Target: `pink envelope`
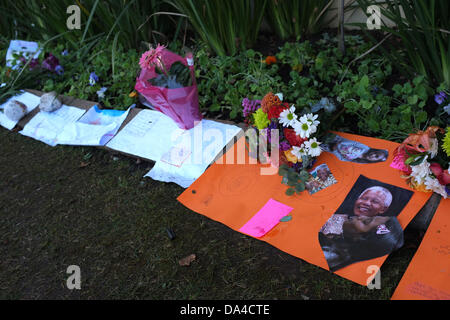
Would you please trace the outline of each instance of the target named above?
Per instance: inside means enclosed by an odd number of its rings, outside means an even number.
[[[263,236],[279,223],[281,218],[288,215],[293,209],[293,208],[272,199],[271,199],[238,231],[254,237],[261,237]]]

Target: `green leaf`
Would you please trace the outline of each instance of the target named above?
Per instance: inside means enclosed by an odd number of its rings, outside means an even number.
[[[221,107],[221,106],[217,104],[214,104],[210,106],[209,109],[211,112],[215,112],[220,111]]]
[[[292,216],[290,215],[289,215],[282,217],[280,220],[280,222],[288,222],[292,220]]]
[[[421,123],[425,122],[427,120],[427,116],[428,116],[426,112],[424,111],[420,111],[420,113],[419,111],[415,117],[416,121],[416,122],[420,124]]]
[[[412,96],[408,96],[407,100],[408,102],[408,104],[415,105],[418,101],[419,97],[418,95],[414,95]]]
[[[303,192],[305,189],[305,184],[302,182],[298,182],[300,183],[297,183],[295,187],[295,191],[298,193]]]
[[[301,180],[306,181],[308,180],[310,175],[306,170],[302,170],[299,174]]]
[[[368,122],[369,127],[371,131],[377,132],[379,129],[379,125],[377,121],[373,119],[370,119]]]
[[[289,196],[290,196],[294,195],[295,191],[295,190],[294,188],[290,188],[286,190],[285,194]]]
[[[413,163],[415,163],[420,164],[423,160],[423,155],[421,154],[417,154],[419,155],[413,155],[408,158],[405,162],[406,165],[413,165]]]

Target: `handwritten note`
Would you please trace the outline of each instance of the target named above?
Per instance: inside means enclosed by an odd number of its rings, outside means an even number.
[[[107,145],[109,148],[126,153],[135,155],[142,158],[157,161],[174,145],[174,141],[179,137],[183,130],[179,128],[173,120],[160,112],[151,110],[141,110]]]
[[[30,137],[43,142],[51,146],[55,146],[59,143],[57,138],[66,125],[76,121],[84,114],[85,110],[78,108],[64,105],[59,109],[50,113],[42,111],[38,113],[28,122],[20,133],[23,135]]]
[[[415,282],[409,285],[407,289],[409,293],[429,299],[434,300],[450,300],[450,294],[449,292],[445,292],[439,289],[434,288],[428,285],[418,281]]]
[[[279,223],[281,218],[287,216],[293,209],[293,208],[272,199],[271,199],[242,227],[239,231],[254,237],[262,237]]]

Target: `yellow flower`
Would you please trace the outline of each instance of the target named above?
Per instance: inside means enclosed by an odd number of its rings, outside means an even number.
[[[450,127],[447,127],[446,129],[446,133],[443,139],[443,141],[442,148],[447,155],[448,156],[450,157]]]
[[[291,153],[292,148],[289,150],[284,151],[285,156],[288,161],[294,163],[301,162],[302,160],[303,159],[298,159],[296,156]]]
[[[253,114],[254,122],[256,126],[259,130],[265,129],[269,124],[270,122],[268,118],[268,115],[260,108]]]
[[[134,98],[138,96],[137,95],[136,91],[134,91],[130,93],[129,96],[130,98]]]

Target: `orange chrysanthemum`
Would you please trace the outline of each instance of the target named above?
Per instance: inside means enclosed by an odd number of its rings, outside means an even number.
[[[263,112],[268,113],[269,110],[272,106],[281,104],[281,101],[278,96],[275,95],[271,92],[264,96],[261,102],[261,107]]]
[[[277,62],[277,60],[275,56],[267,56],[265,60],[265,62],[268,66],[269,65],[273,64]]]

